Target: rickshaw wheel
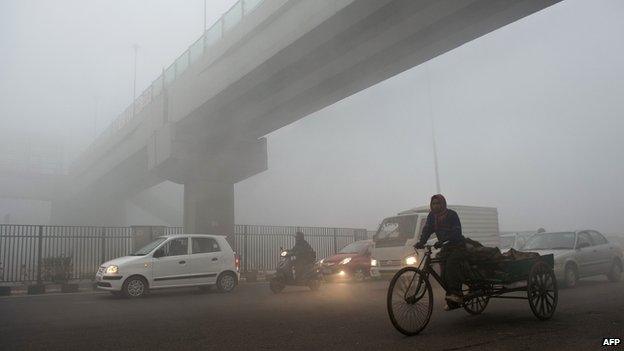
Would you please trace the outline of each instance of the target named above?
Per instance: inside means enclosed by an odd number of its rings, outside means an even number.
[[[482,313],[488,305],[489,301],[489,296],[480,296],[476,297],[470,299],[464,300],[463,307],[465,311],[472,315],[478,315]],[[469,294],[475,290],[470,287],[467,292]]]
[[[433,310],[433,295],[431,285],[425,274],[414,267],[405,267],[397,272],[392,279],[389,286],[387,297],[387,308],[390,319],[394,327],[400,332],[405,335],[410,336],[416,335],[425,328],[429,321]]]
[[[541,320],[546,320],[551,318],[555,312],[558,300],[558,293],[557,282],[553,270],[545,263],[541,261],[537,261],[531,268],[527,283],[527,294],[530,307],[535,317]]]

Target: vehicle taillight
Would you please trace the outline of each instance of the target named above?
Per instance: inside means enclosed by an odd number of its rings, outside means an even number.
[[[240,259],[239,254],[238,256],[235,252],[234,257],[235,261],[235,265],[237,272],[240,271]]]

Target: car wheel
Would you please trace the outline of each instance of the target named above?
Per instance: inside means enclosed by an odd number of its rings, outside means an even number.
[[[138,298],[146,295],[148,290],[148,286],[147,282],[143,277],[137,276],[132,276],[125,281],[122,287],[122,292],[124,297],[133,298]]]
[[[607,276],[610,282],[619,282],[621,279],[622,272],[622,268],[621,263],[617,262],[619,261],[614,261],[611,266],[610,270]]]
[[[218,277],[217,282],[217,288],[219,292],[229,292],[233,291],[237,284],[237,280],[236,276],[232,273],[226,272],[227,273],[223,273]]]
[[[275,278],[274,278],[270,280],[269,286],[271,291],[275,294],[277,294],[281,292],[285,287],[285,286],[282,282]]]
[[[565,270],[564,283],[564,285],[568,288],[573,288],[577,285],[578,279],[578,273],[576,268],[572,265],[568,265]]]

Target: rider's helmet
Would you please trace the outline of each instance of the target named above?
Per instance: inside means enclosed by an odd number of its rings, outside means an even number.
[[[300,231],[297,231],[295,235],[296,240],[304,240],[304,233]]]

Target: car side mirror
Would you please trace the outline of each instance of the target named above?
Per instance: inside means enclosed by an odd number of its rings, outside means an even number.
[[[581,249],[587,247],[591,246],[589,245],[591,244],[587,242],[583,242],[579,244],[577,248],[577,249]]]
[[[156,250],[153,255],[154,258],[159,258],[164,256],[164,250],[161,248],[160,248]]]

